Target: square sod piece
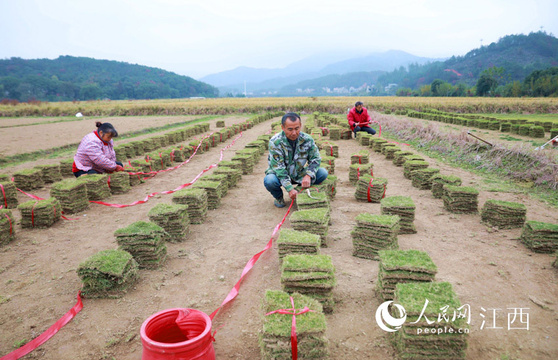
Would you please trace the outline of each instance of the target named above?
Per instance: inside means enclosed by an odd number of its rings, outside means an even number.
[[[83,285],[82,294],[88,298],[98,298],[102,297],[115,298],[121,297],[136,282],[138,271],[138,265],[129,252],[112,249],[103,251],[93,255],[80,264],[77,270],[77,274],[81,278]]]

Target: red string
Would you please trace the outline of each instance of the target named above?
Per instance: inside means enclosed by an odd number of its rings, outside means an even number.
[[[210,316],[212,321],[222,307],[231,301],[238,295],[241,283],[245,276],[252,268],[258,260],[263,253],[272,247],[273,238],[278,232],[285,221],[295,201],[291,201],[291,203],[281,222],[277,224],[273,232],[269,241],[264,249],[252,257],[245,266],[242,273],[240,278],[230,291],[225,299],[222,303]]]
[[[107,183],[109,188],[112,186],[110,184],[111,182],[110,174],[107,179]]]
[[[357,182],[360,178],[360,167],[358,167],[357,170]]]
[[[270,312],[266,314],[266,316],[277,313],[280,314],[292,315],[291,336],[292,359],[297,360],[298,355],[297,352],[297,345],[296,322],[296,316],[301,315],[308,312],[314,312],[314,310],[310,310],[307,306],[302,309],[295,309],[293,297],[289,297],[292,305],[292,309],[281,309]]]
[[[330,154],[332,157],[334,153],[333,152],[333,147],[334,146],[330,145]]]
[[[16,350],[0,358],[0,360],[16,360],[28,354],[47,341],[59,331],[63,327],[70,321],[82,310],[83,306],[81,298],[81,291],[79,291],[77,297],[77,301],[75,305],[64,315],[54,324],[42,334],[23,346]]]
[[[10,218],[7,214],[4,214],[5,216],[8,220],[10,227],[10,234],[11,236],[13,231],[12,228],[12,222]]]
[[[367,196],[368,202],[371,202],[370,191],[373,186],[372,182],[373,180],[373,178],[371,178],[369,182],[368,188],[367,191]]]
[[[32,208],[31,214],[32,226],[33,228],[34,226],[34,209],[35,205],[39,202],[35,202]]]
[[[2,192],[3,197],[6,209],[7,207],[8,209],[7,199],[4,189],[3,185],[1,184],[0,183],[0,188]]]

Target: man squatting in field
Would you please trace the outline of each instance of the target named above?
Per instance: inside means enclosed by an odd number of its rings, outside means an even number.
[[[303,188],[308,188],[313,184],[320,184],[327,178],[328,174],[327,170],[320,167],[321,159],[318,149],[312,137],[305,133],[301,132],[302,125],[300,116],[295,113],[286,113],[281,120],[282,131],[271,138],[269,144],[269,153],[268,160],[269,166],[265,173],[264,184],[265,188],[275,197],[274,205],[280,208],[284,207],[285,203],[281,187],[285,188],[292,201],[296,198],[298,191],[294,188],[294,184],[299,185]]]
[[[116,161],[116,155],[114,150],[113,137],[118,137],[118,134],[112,124],[107,123],[95,122],[98,129],[86,135],[81,142],[74,157],[73,170],[74,176],[77,177],[87,174],[111,173],[117,171],[124,171],[123,164]]]
[[[354,106],[347,115],[348,122],[351,129],[354,133],[355,139],[357,131],[364,131],[372,135],[375,135],[376,131],[368,125],[370,124],[371,118],[367,110],[363,105],[362,101],[357,101]]]

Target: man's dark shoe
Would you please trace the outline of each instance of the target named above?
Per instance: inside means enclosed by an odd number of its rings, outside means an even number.
[[[285,202],[283,198],[279,198],[281,199],[275,199],[274,201],[274,205],[279,208],[282,208],[286,206]]]

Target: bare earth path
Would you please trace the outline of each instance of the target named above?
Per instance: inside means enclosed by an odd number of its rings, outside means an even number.
[[[494,230],[480,223],[480,215],[455,215],[445,211],[441,200],[433,198],[430,191],[416,190],[403,175],[403,171],[379,154],[371,153],[375,176],[388,178],[387,195],[410,195],[417,206],[415,224],[419,233],[399,236],[400,249],[426,250],[438,267],[437,281],[450,281],[462,303],[471,305],[472,322],[467,355],[468,359],[500,359],[503,355],[524,359],[558,359],[558,272],[550,266],[553,259],[550,255],[532,253],[518,241],[520,230]],[[179,244],[168,244],[168,260],[159,270],[142,270],[136,287],[119,300],[85,299],[83,310],[55,336],[26,358],[36,359],[140,359],[142,350],[139,329],[145,319],[156,312],[172,307],[191,307],[210,313],[218,307],[237,280],[250,257],[264,248],[274,228],[287,210],[275,208],[262,182],[267,159],[263,155],[252,174],[243,176],[237,187],[229,191],[218,209],[210,211],[204,225],[192,225],[189,240]],[[0,295],[11,299],[0,304],[0,355],[12,351],[14,343],[40,334],[73,306],[80,283],[75,271],[81,261],[100,250],[115,248],[114,231],[135,221],[146,220],[149,209],[159,203],[171,203],[171,195],[162,195],[151,199],[147,204],[121,209],[114,209],[93,204],[77,221],[62,221],[46,230],[22,230],[18,225],[16,241],[0,249]],[[336,198],[332,203],[332,224],[329,229],[328,246],[321,252],[331,255],[335,264],[338,283],[334,293],[337,304],[333,314],[327,315],[329,346],[332,359],[392,359],[394,354],[385,334],[375,323],[374,314],[380,303],[374,292],[378,271],[378,262],[352,257],[351,233],[356,215],[362,212],[380,214],[380,205],[357,202],[354,197],[354,188],[348,181],[350,154],[363,148],[353,140],[340,140],[335,172],[339,179]],[[256,359],[260,357],[257,338],[262,326],[260,303],[266,289],[280,289],[280,272],[275,243],[273,249],[265,253],[244,281],[237,299],[217,315],[214,328],[224,325],[217,333],[214,345],[218,359]],[[155,191],[168,190],[191,180],[204,168],[218,160],[220,149],[228,142],[194,158],[191,163],[175,171],[160,175],[122,195],[112,196],[107,202],[129,203]],[[483,192],[483,181],[477,175],[429,160],[431,166],[461,176],[465,185],[480,186],[480,207],[489,198],[524,202],[528,209],[527,219],[557,223],[558,211],[519,194]],[[528,308],[530,330],[507,330],[507,308]],[[271,121],[267,121],[245,132],[233,147],[225,152],[225,160],[231,159],[235,151],[269,130]],[[481,329],[482,314],[491,322],[493,308],[499,308],[496,326],[503,329]],[[35,192],[40,196],[48,196],[48,189]],[[287,219],[283,227],[291,227]]]

